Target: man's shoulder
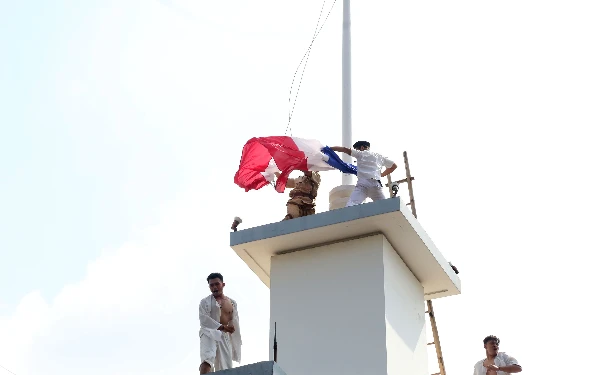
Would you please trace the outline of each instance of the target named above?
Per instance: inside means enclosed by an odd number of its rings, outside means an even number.
[[[380,153],[372,152],[372,156],[373,155],[378,158],[383,159],[388,159],[388,157],[387,156]]]
[[[213,295],[209,295],[201,299],[200,303],[210,302],[209,301],[211,300],[212,296]]]
[[[475,366],[483,365],[483,364],[485,360],[486,359],[482,359],[478,361],[475,363]]]
[[[500,352],[498,353],[498,357],[499,357],[506,361],[510,359],[512,363],[513,362],[516,362],[516,359],[512,356],[508,354],[505,352]]]

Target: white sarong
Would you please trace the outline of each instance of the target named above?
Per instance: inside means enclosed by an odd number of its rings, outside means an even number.
[[[233,359],[232,353],[231,334],[227,333],[222,333],[221,337],[218,341],[208,335],[201,332],[200,335],[200,344],[201,350],[200,354],[201,360],[201,364],[205,362],[211,366],[211,370],[218,371],[233,368],[232,358]]]
[[[347,203],[346,207],[362,204],[367,197],[372,199],[372,201],[376,201],[385,199],[382,188],[378,180],[370,179],[365,179],[359,178],[355,187]]]
[[[233,299],[229,298],[233,306],[233,320],[229,323],[235,327],[235,332],[232,334],[217,330],[221,325],[220,321],[221,309],[215,298],[211,295],[201,300],[199,308],[199,315],[201,328],[199,333],[200,339],[200,351],[201,363],[205,362],[211,366],[211,372],[229,369],[233,367],[232,361],[241,362],[241,346],[242,342],[237,304]]]

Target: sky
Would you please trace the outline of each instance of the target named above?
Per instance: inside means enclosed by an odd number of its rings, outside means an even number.
[[[245,141],[256,136],[284,135],[288,122],[290,87],[294,73],[311,40],[323,2],[319,0],[294,1],[106,0],[27,1],[0,3],[0,367],[0,374],[32,375],[196,373],[199,364],[198,301],[208,294],[205,277],[212,271],[224,274],[227,293],[239,302],[244,344],[241,365],[268,359],[269,291],[229,247],[229,227],[234,216],[242,216],[241,230],[277,221],[284,217],[286,196],[268,187],[246,193],[232,182]],[[353,139],[369,139],[373,149],[402,164],[402,151],[409,155],[419,221],[445,257],[460,269],[462,295],[433,301],[447,374],[471,373],[475,362],[483,358],[482,339],[491,333],[500,337],[502,349],[521,361],[525,373],[588,373],[599,328],[594,318],[600,313],[595,296],[599,246],[597,236],[600,182],[596,171],[600,155],[595,128],[600,124],[600,50],[600,5],[593,1],[442,1],[416,2],[372,0],[352,3],[352,103]],[[291,123],[291,134],[333,146],[341,144],[341,0],[337,3],[312,48]],[[340,173],[323,172],[316,211],[327,211],[329,190],[341,183]],[[432,348],[430,373],[437,372]],[[403,179],[403,167],[391,175]],[[403,186],[400,194],[406,202],[409,194]]]

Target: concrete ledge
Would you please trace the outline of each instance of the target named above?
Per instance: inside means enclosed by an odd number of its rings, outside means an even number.
[[[295,219],[272,223],[235,232],[230,232],[230,246],[235,247],[239,245],[300,232],[359,219],[399,211],[401,203],[399,198],[388,199],[320,213]]]
[[[265,361],[247,365],[238,367],[231,369],[219,371],[216,371],[215,374],[224,375],[286,375],[284,371],[273,361]]]
[[[263,282],[266,286],[270,288],[270,265],[272,256],[291,251],[299,251],[330,243],[348,240],[357,237],[379,233],[384,235],[424,288],[426,300],[460,294],[460,280],[410,210],[397,197],[364,204],[337,209],[291,220],[278,222],[230,233],[230,246]]]

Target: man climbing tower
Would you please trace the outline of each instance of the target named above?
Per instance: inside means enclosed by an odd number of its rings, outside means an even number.
[[[320,176],[318,172],[305,171],[303,175],[295,179],[288,179],[287,181],[286,188],[291,188],[289,195],[290,198],[287,203],[287,214],[283,220],[288,220],[296,218],[315,214],[315,200],[317,196],[317,192],[320,185]],[[279,173],[274,174],[279,178]]]
[[[386,176],[394,171],[398,167],[395,163],[386,157],[374,152],[370,151],[370,143],[366,141],[358,141],[353,146],[352,150],[348,148],[336,146],[331,148],[333,151],[346,153],[357,159],[357,176],[358,180],[356,186],[349,199],[345,207],[362,204],[366,198],[370,198],[374,201],[385,199],[382,187],[381,178]],[[382,174],[381,172],[382,166],[386,168]]]

